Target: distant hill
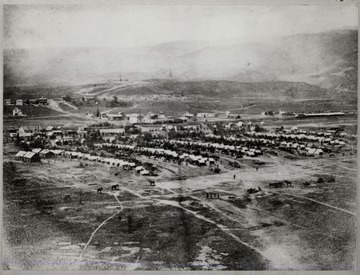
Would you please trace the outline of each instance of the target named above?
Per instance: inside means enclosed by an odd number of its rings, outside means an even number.
[[[86,48],[20,49],[4,49],[4,86],[26,84],[48,84],[52,85],[92,83],[109,78],[118,78],[121,72],[122,77],[133,80],[159,78],[163,79],[170,78],[178,80],[222,80],[246,82],[282,81],[304,82],[328,88],[334,93],[340,93],[350,91],[356,91],[357,81],[357,30],[338,30],[314,34],[302,34],[284,37],[276,37],[259,42],[236,44],[224,44],[211,45],[205,42],[197,41],[183,41],[163,44],[151,47],[137,48]]]
[[[187,96],[194,96],[220,99],[225,100],[225,98],[231,100],[232,97],[244,98],[275,99],[290,99],[319,98],[324,97],[331,98],[331,94],[329,94],[328,90],[317,86],[301,82],[270,81],[268,82],[249,82],[227,81],[214,80],[200,81],[186,81],[164,80],[152,80],[148,86],[159,93],[162,91],[167,91],[173,94],[181,94]]]

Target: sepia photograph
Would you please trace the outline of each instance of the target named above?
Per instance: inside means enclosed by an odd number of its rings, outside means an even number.
[[[356,270],[357,200],[357,138],[358,8],[353,2],[338,0],[329,5],[285,4],[281,5],[187,4],[91,4],[9,4],[3,5],[3,180],[1,261],[3,270],[120,271],[257,271]]]

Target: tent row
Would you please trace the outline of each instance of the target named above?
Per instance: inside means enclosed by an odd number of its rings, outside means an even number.
[[[130,162],[119,159],[109,158],[102,157],[98,156],[94,156],[89,154],[86,154],[79,152],[65,151],[63,155],[70,158],[74,158],[86,160],[97,162],[99,162],[111,165],[121,167],[126,166],[130,167],[134,167],[136,166],[135,163]]]

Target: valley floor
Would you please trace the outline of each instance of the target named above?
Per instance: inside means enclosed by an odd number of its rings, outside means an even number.
[[[24,163],[13,160],[17,149],[11,144],[4,144],[4,220],[3,265],[9,269],[66,270],[92,270],[96,269],[123,270],[315,270],[354,269],[355,259],[356,197],[356,184],[357,162],[355,156],[339,156],[335,158],[304,158],[293,160],[265,155],[260,158],[266,164],[256,170],[251,160],[245,157],[239,161],[241,168],[237,169],[229,166],[224,158],[221,165],[222,174],[214,174],[205,167],[186,166],[142,157],[144,161],[153,162],[161,171],[156,180],[156,186],[149,186],[148,179],[134,172],[120,169],[115,177],[112,168],[104,164],[89,163],[66,159],[45,160],[41,163]],[[292,182],[292,186],[274,189],[269,187],[269,182],[288,180]],[[317,178],[334,175],[337,181],[318,183]],[[259,188],[263,191],[255,194],[247,194],[247,188]],[[206,198],[206,193],[219,193],[219,199]],[[111,186],[117,182],[120,186],[119,190],[111,190]],[[96,192],[98,185],[105,189],[101,195]],[[303,182],[311,182],[309,186],[304,187]]]

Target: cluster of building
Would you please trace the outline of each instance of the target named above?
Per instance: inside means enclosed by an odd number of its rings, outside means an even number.
[[[43,97],[36,99],[29,99],[25,100],[21,99],[5,99],[4,101],[4,105],[9,106],[16,106],[33,105],[48,105],[48,99]]]
[[[42,157],[47,159],[60,156],[62,155],[62,150],[53,150],[37,148],[35,148],[31,150],[33,151],[19,151],[15,156],[16,159],[20,161],[29,162],[40,162]]]
[[[325,112],[318,112],[304,113],[288,112],[282,111],[280,110],[279,112],[273,111],[266,111],[261,113],[262,115],[267,116],[273,116],[277,115],[284,116],[303,117],[320,117],[339,116],[343,116],[346,114],[343,112],[329,112],[331,111]]]
[[[220,117],[234,119],[239,119],[242,117],[238,114],[233,114],[227,110],[226,112],[220,113],[201,112],[201,113],[194,114],[187,112],[179,116],[167,116],[162,112],[157,113],[149,112],[146,114],[137,114],[139,113],[126,114],[122,112],[116,113],[118,114],[101,113],[100,116],[101,119],[106,119],[110,121],[124,121],[131,124],[139,124],[143,123],[148,124],[174,123],[182,123],[199,119],[204,118],[213,118]]]

